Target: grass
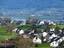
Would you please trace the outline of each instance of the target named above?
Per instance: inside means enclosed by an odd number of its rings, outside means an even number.
[[[15,38],[15,36],[16,38],[15,33],[9,34],[11,33],[7,34],[0,34],[0,41],[7,40],[8,39]]]
[[[28,24],[26,25],[21,25],[17,27],[20,29],[26,30],[31,28],[33,26]]]
[[[48,43],[44,43],[40,45],[37,45],[39,46],[34,48],[50,48],[49,44]]]
[[[62,25],[56,25],[59,26],[61,29],[64,28],[64,24],[60,24]]]
[[[2,26],[0,26],[0,41],[2,41],[8,39],[15,38],[16,37],[16,33],[12,32],[14,33],[10,32],[6,32],[6,28]]]

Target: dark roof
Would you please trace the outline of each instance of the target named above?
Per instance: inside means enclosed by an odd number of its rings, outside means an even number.
[[[54,41],[54,39],[58,38],[57,37],[53,37],[50,42],[50,43]]]

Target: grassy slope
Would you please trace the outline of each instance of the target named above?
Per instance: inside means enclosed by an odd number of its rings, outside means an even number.
[[[64,24],[62,25],[56,25],[59,26],[61,29],[64,28]]]
[[[49,44],[45,43],[42,44],[37,47],[34,48],[50,48]]]
[[[16,34],[14,33],[6,32],[6,29],[4,27],[0,26],[0,41],[6,40],[7,39],[16,37]]]

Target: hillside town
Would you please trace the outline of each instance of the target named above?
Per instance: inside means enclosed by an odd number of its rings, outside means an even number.
[[[33,47],[37,48],[40,46],[38,45],[48,44],[46,45],[50,48],[63,48],[64,46],[64,27],[62,27],[63,25],[63,23],[61,27],[60,25],[62,24],[59,24],[53,21],[49,20],[38,20],[38,18],[32,17],[30,17],[26,20],[22,20],[18,21],[14,20],[14,21],[9,18],[3,17],[5,18],[1,17],[3,18],[0,18],[0,30],[2,28],[1,27],[4,27],[6,29],[6,32],[4,31],[2,34],[1,30],[0,32],[2,35],[8,34],[6,33],[7,32],[12,35],[13,33],[13,37],[9,37],[7,38],[3,37],[5,38],[4,41],[2,39],[0,45],[1,46],[8,48],[14,48],[12,47],[22,48],[20,47],[24,48],[35,48]],[[25,41],[26,42],[23,41],[24,39]]]
[[[54,22],[49,20],[49,21],[44,20],[40,21],[39,21],[35,19],[31,20],[33,19],[30,19],[27,24],[30,24],[28,25],[32,24],[33,28],[31,29],[26,30],[26,31],[20,28],[19,30],[19,27],[14,29],[13,31],[17,33],[18,33],[18,35],[22,36],[24,38],[31,38],[33,43],[33,45],[34,43],[37,48],[38,46],[38,44],[43,44],[43,42],[48,43],[49,43],[50,47],[57,48],[61,48],[61,44],[63,43],[64,39],[64,35],[63,31],[64,33],[64,28],[61,28],[63,29],[56,27],[56,28],[53,26],[56,26],[56,22],[55,24]],[[40,29],[40,30],[36,28],[39,28],[39,27],[36,26],[40,26]],[[53,27],[51,27],[52,25]],[[26,25],[26,24],[25,23],[25,25]],[[41,28],[42,27],[44,28]]]
[[[64,48],[64,0],[0,0],[0,48]]]

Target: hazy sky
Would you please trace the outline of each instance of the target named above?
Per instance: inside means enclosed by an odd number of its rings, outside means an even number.
[[[38,9],[49,8],[64,8],[64,0],[0,0],[0,8],[18,8],[22,9],[27,8],[34,8]]]

